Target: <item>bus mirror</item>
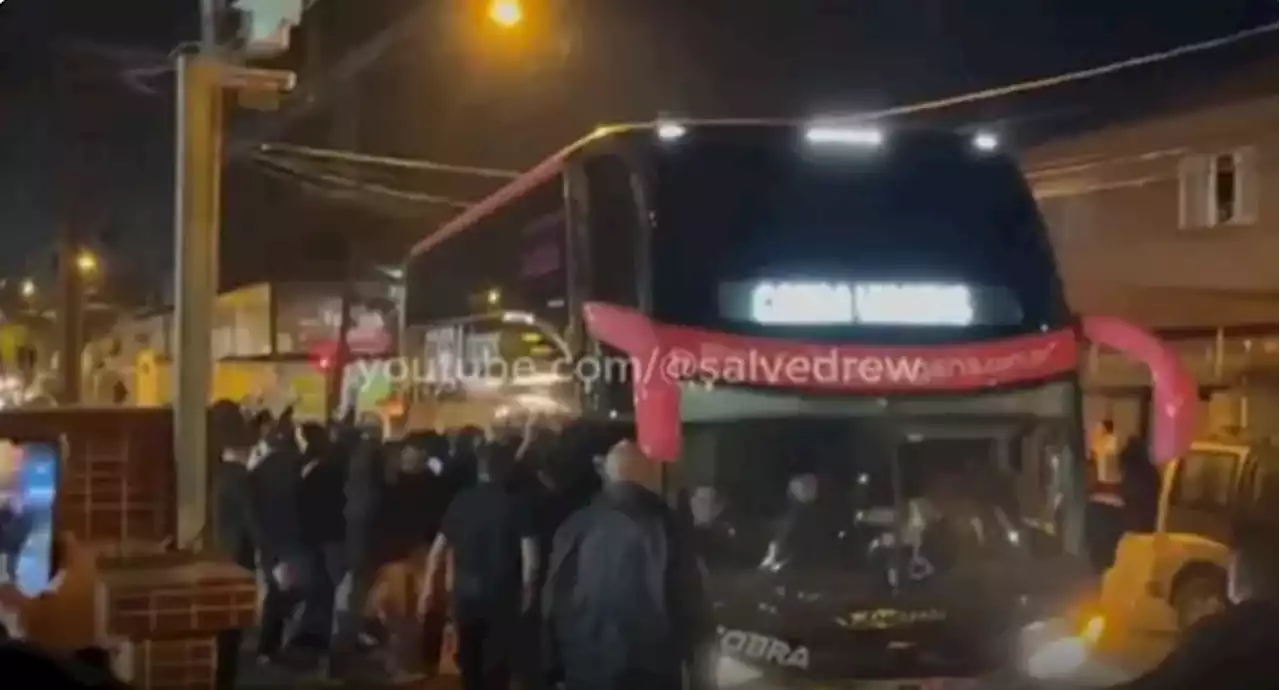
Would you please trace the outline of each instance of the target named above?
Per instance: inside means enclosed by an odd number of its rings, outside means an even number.
[[[1185,366],[1177,352],[1153,334],[1124,320],[1111,317],[1083,317],[1081,321],[1082,334],[1090,341],[1113,349],[1146,366],[1150,372],[1152,383],[1151,451],[1153,462],[1160,465],[1175,459],[1187,450],[1194,439],[1196,427],[1196,404],[1199,398],[1199,391],[1195,378]]]
[[[638,445],[647,456],[662,462],[674,462],[680,457],[682,445],[682,428],[680,416],[680,390],[675,382],[660,372],[639,372],[631,371],[632,405]],[[655,361],[653,356],[659,349],[658,337],[653,324],[647,317],[633,310],[602,303],[588,303],[584,309],[588,331],[597,340],[623,352],[631,358],[632,362],[646,363]]]

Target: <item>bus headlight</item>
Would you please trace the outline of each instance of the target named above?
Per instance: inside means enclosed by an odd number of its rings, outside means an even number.
[[[717,656],[714,670],[714,679],[717,688],[725,689],[737,687],[751,683],[763,677],[763,673],[757,669],[726,655],[721,654]]]
[[[1047,680],[1069,678],[1080,672],[1086,665],[1089,657],[1087,644],[1079,637],[1064,637],[1047,643],[1032,652],[1026,661],[1026,673],[1034,679]]]
[[[1080,626],[1073,626],[1061,619],[1049,622],[1038,622],[1024,628],[1022,638],[1025,660],[1025,670],[1032,678],[1044,680],[1062,679],[1074,676],[1082,672],[1089,664],[1106,628],[1106,619],[1101,616],[1092,616]]]
[[[1106,621],[1105,617],[1098,615],[1090,618],[1085,624],[1080,632],[1079,637],[1091,646],[1095,646],[1100,642],[1106,627]]]

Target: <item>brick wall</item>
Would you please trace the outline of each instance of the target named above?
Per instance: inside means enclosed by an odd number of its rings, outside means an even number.
[[[63,408],[44,410],[20,410],[0,412],[0,437],[20,442],[39,441],[64,442],[56,520],[59,529],[72,532],[81,542],[100,544],[107,549],[154,551],[174,533],[174,472],[171,413],[166,409]]]
[[[149,640],[123,645],[116,659],[115,667],[117,675],[128,680],[136,687],[151,690],[213,690],[216,671],[216,642],[214,637],[200,637],[169,640]]]
[[[219,631],[252,627],[256,618],[257,588],[252,574],[233,565],[188,554],[177,554],[130,560],[103,569],[98,613],[107,638],[118,641],[115,663],[117,674],[140,689],[153,690],[213,688],[216,670],[215,638]]]
[[[0,412],[0,437],[17,442],[61,442],[63,453],[56,519],[58,529],[69,531],[97,555],[98,577],[96,593],[86,598],[83,611],[61,610],[60,614],[94,622],[95,635],[115,649],[115,665],[120,675],[140,690],[201,690],[213,687],[216,669],[215,635],[222,630],[251,627],[255,620],[257,592],[253,575],[229,563],[191,553],[164,553],[172,543],[175,519],[175,478],[171,412],[167,409],[109,408],[64,408],[60,409]],[[45,621],[59,627],[69,625],[70,621]]]

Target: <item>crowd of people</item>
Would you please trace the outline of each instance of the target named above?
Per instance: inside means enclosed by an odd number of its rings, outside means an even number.
[[[561,680],[571,687],[658,690],[681,687],[714,633],[700,595],[701,582],[692,545],[661,493],[657,468],[623,437],[600,426],[555,427],[534,421],[508,429],[461,428],[451,433],[413,432],[386,439],[375,424],[361,424],[349,417],[326,426],[294,423],[288,410],[277,416],[222,402],[213,409],[214,443],[219,460],[214,478],[216,543],[229,557],[258,573],[265,591],[254,648],[259,664],[288,665],[320,656],[330,677],[346,678],[372,658],[389,661],[388,671],[401,678],[433,673],[440,668],[443,631],[450,624],[457,650],[443,661],[456,664],[465,689],[508,689],[513,681],[532,690]],[[228,632],[221,641],[222,687],[232,687],[242,637]]]
[[[265,595],[253,650],[263,665],[288,664],[295,648],[319,651],[329,675],[347,679],[359,661],[388,658],[370,651],[390,649],[397,672],[428,675],[445,660],[456,664],[465,690],[690,690],[713,686],[712,666],[716,641],[704,567],[719,543],[715,525],[725,525],[723,504],[703,488],[671,505],[663,496],[660,468],[633,444],[625,430],[583,421],[557,429],[533,421],[519,428],[400,434],[387,439],[377,424],[361,424],[349,417],[328,425],[294,424],[288,411],[276,416],[221,402],[213,409],[216,515],[212,536],[224,553],[260,575]],[[1274,524],[1238,524],[1228,590],[1235,605],[1194,625],[1163,664],[1122,688],[1262,687],[1270,679],[1277,591]],[[0,608],[20,612],[26,639],[0,641],[0,668],[63,680],[59,687],[125,687],[106,672],[106,652],[94,645],[92,629],[53,645],[72,615],[51,615],[49,608],[84,611],[96,587],[91,558],[69,539],[58,589],[30,598],[10,586],[0,586]],[[788,487],[796,505],[778,531],[793,535],[814,513],[815,479],[801,474]],[[232,631],[219,638],[219,686],[234,687],[243,636]],[[455,631],[456,649],[441,654],[447,625]],[[772,555],[783,545],[777,535],[769,542]]]

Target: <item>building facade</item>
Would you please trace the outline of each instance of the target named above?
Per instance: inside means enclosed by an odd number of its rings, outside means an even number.
[[[258,283],[223,293],[215,301],[210,344],[215,364],[210,388],[214,399],[241,400],[263,394],[295,401],[295,416],[300,419],[325,418],[325,389],[324,354],[334,350],[341,321],[343,285],[335,283]],[[98,404],[134,404],[149,406],[170,403],[173,395],[171,373],[174,318],[171,309],[119,320],[109,333],[89,344],[85,353],[83,399]],[[350,285],[347,339],[350,352],[356,356],[381,356],[395,351],[399,322],[397,307],[400,301],[398,286],[387,282],[359,282]]]
[[[1277,99],[1271,96],[1223,104],[1192,112],[1175,113],[1050,144],[1029,152],[1025,165],[1050,229],[1071,300],[1081,311],[1117,313],[1159,328],[1211,327],[1272,322],[1276,319],[1277,269]]]
[[[1248,88],[1047,144],[1027,151],[1022,161],[1051,234],[1070,301],[1079,313],[1120,316],[1158,331],[1176,343],[1203,386],[1202,429],[1209,434],[1239,426],[1266,436],[1275,434],[1277,413],[1277,253],[1280,248],[1280,228],[1277,217],[1277,99],[1273,66],[1269,80]],[[1086,414],[1092,418],[1111,417],[1131,431],[1142,413],[1133,405],[1145,385],[1142,373],[1100,353],[1091,360]]]

